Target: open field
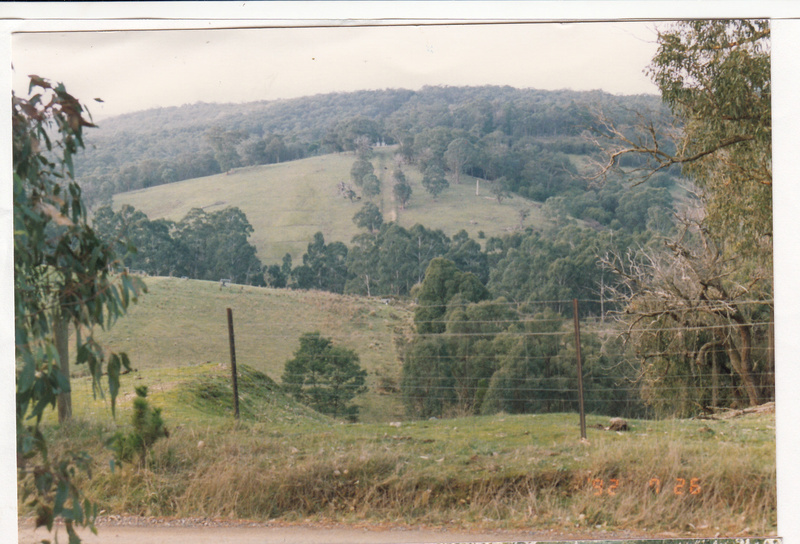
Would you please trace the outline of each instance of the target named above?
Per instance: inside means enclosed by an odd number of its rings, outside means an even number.
[[[295,263],[299,262],[315,232],[322,231],[326,242],[339,241],[347,243],[359,232],[351,217],[361,208],[363,202],[350,202],[337,193],[337,184],[342,181],[350,183],[350,170],[356,157],[350,153],[339,153],[276,164],[235,169],[229,173],[178,182],[115,195],[113,207],[129,204],[142,211],[151,219],[164,218],[179,221],[192,207],[215,211],[231,206],[240,207],[255,230],[250,240],[257,249],[259,257],[264,264],[279,263],[285,253],[290,253]],[[498,203],[490,196],[488,182],[476,197],[475,179],[465,176],[460,185],[453,185],[434,200],[421,185],[421,174],[414,168],[405,166],[404,171],[413,191],[410,203],[405,210],[399,210],[393,201],[391,173],[394,166],[394,148],[378,149],[372,160],[376,174],[382,182],[382,194],[377,200],[386,221],[394,220],[406,228],[419,222],[429,228],[442,229],[449,237],[464,228],[474,240],[482,229],[487,236],[498,235],[511,231],[519,225],[518,209],[533,208],[524,226],[541,226],[545,221],[534,202],[518,197]]]
[[[320,523],[411,524],[464,529],[518,529],[595,532],[597,537],[631,531],[655,535],[772,535],[776,533],[775,499],[774,413],[752,414],[729,420],[632,420],[629,432],[610,432],[594,428],[608,418],[588,415],[588,442],[580,443],[577,414],[508,415],[387,423],[342,424],[298,405],[283,395],[266,376],[244,366],[240,383],[243,401],[242,419],[235,424],[230,411],[229,368],[213,363],[170,369],[149,368],[123,378],[123,390],[115,424],[100,400],[92,402],[88,378],[75,380],[76,422],[60,430],[48,425],[54,452],[68,446],[89,451],[99,465],[87,489],[107,514]],[[101,444],[115,429],[128,427],[132,386],[149,384],[151,404],[162,408],[171,436],[156,443],[145,467],[128,466],[109,472],[110,452]]]
[[[228,364],[230,360],[226,308],[233,309],[237,362],[261,371],[279,382],[285,365],[299,346],[298,339],[303,333],[317,331],[332,339],[334,343],[355,350],[363,368],[368,371],[368,393],[359,397],[357,403],[362,406],[361,419],[365,421],[385,421],[402,412],[398,395],[380,394],[377,390],[380,385],[399,385],[400,366],[394,340],[395,334],[404,335],[411,325],[411,314],[405,303],[393,301],[387,305],[380,300],[312,291],[308,292],[234,285],[223,288],[216,282],[149,277],[145,279],[149,291],[108,331],[98,331],[95,336],[112,350],[127,352],[135,369],[172,369],[176,371],[201,363]]]

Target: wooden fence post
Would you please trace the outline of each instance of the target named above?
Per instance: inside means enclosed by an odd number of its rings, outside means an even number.
[[[578,311],[578,300],[573,298],[573,309],[575,336],[577,363],[578,385],[579,399],[580,421],[581,439],[587,439],[585,416],[584,401],[583,378],[581,352],[580,331]]]
[[[232,381],[234,404],[234,413],[235,419],[239,420],[239,408],[238,385],[236,361],[235,348],[234,332],[232,312],[232,308],[227,308],[227,314],[229,338],[230,352],[231,361]]]

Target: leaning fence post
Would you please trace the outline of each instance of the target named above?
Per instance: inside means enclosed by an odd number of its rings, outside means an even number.
[[[232,312],[232,308],[227,308],[227,314],[229,338],[231,364],[233,396],[234,402],[234,413],[235,419],[239,420],[239,409],[238,386],[236,361],[235,348],[234,332]]]
[[[581,439],[587,439],[585,418],[584,401],[583,378],[581,352],[580,333],[578,310],[578,300],[573,298],[573,309],[575,336],[577,363],[579,401],[580,421]]]

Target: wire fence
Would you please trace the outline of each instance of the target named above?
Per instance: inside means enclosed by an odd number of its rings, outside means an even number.
[[[404,300],[397,305],[411,311],[380,332],[359,323],[331,323],[330,318],[298,321],[290,318],[269,327],[267,332],[237,329],[237,344],[289,343],[295,346],[301,331],[319,330],[336,345],[357,346],[369,341],[393,352],[397,365],[372,368],[368,382],[374,392],[399,395],[411,416],[438,416],[453,412],[577,412],[580,388],[576,360],[576,338],[569,319],[559,315],[537,315],[530,308],[555,301],[519,304],[511,302],[484,303],[515,310],[515,317],[466,319],[414,320],[415,305]],[[629,327],[624,322],[593,315],[583,319],[580,345],[583,356],[583,396],[587,413],[650,417],[693,414],[775,400],[774,347],[770,333],[774,322],[759,317],[743,322],[740,316],[723,323],[724,313],[707,323],[656,325]],[[737,301],[739,308],[760,316],[770,301]],[[437,324],[441,332],[417,332],[417,328],[427,328]],[[745,346],[739,332],[746,327],[749,343]]]

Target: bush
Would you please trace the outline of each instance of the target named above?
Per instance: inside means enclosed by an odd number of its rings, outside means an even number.
[[[161,415],[161,408],[152,408],[146,399],[147,393],[147,386],[140,386],[135,389],[137,396],[134,400],[132,422],[134,430],[126,435],[120,432],[116,433],[111,441],[111,448],[114,452],[117,463],[131,462],[138,455],[139,466],[143,466],[145,462],[147,453],[155,442],[162,437],[168,437],[168,433]]]

